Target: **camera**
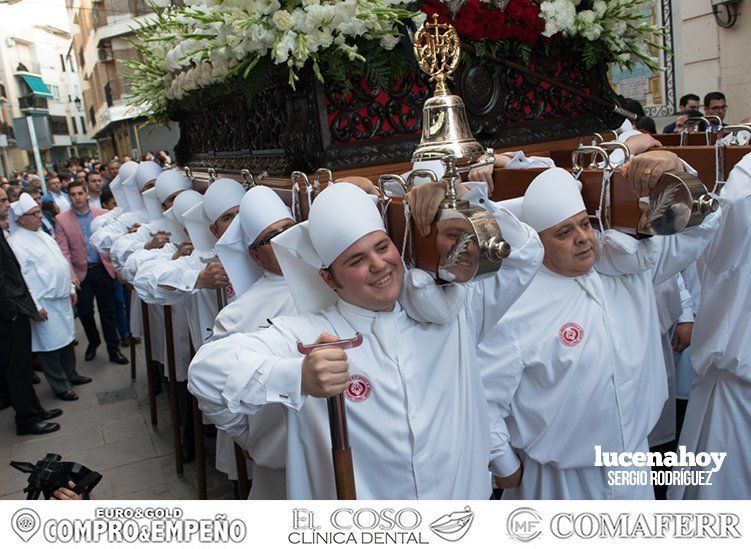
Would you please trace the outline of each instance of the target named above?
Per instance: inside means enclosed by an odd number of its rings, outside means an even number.
[[[62,487],[67,488],[69,480],[76,484],[72,491],[88,499],[89,494],[102,478],[101,474],[91,470],[80,464],[72,462],[64,462],[60,455],[50,453],[35,464],[24,462],[11,461],[10,465],[21,472],[29,474],[28,485],[24,490],[27,494],[27,500],[35,500],[39,498],[40,494],[44,495],[44,499],[50,499],[54,491]]]

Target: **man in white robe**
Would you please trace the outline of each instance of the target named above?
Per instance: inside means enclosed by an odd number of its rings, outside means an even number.
[[[123,164],[118,174],[109,184],[110,190],[115,198],[117,206],[105,214],[92,221],[92,234],[90,242],[100,253],[109,253],[113,241],[126,233],[131,227],[145,221],[141,213],[131,210],[122,186],[122,181],[133,175],[138,167],[138,163],[130,161]]]
[[[272,242],[298,309],[306,315],[274,318],[272,326],[252,334],[239,333],[205,345],[194,358],[189,375],[190,388],[207,417],[222,425],[226,415],[253,414],[268,404],[283,404],[287,425],[287,495],[291,498],[334,499],[335,489],[325,397],[344,393],[358,497],[364,499],[487,499],[491,492],[489,462],[490,428],[476,356],[476,344],[518,297],[540,265],[542,249],[536,234],[506,210],[491,208],[512,251],[496,275],[461,288],[456,318],[443,325],[422,323],[409,316],[399,300],[410,300],[413,293],[440,291],[431,279],[431,286],[420,284],[420,276],[404,278],[404,267],[398,251],[385,232],[381,216],[370,197],[352,184],[340,183],[328,187],[314,200],[308,220],[277,236]],[[320,349],[302,357],[296,345],[351,338],[358,332],[365,338],[361,346],[351,349]],[[427,208],[423,193],[434,193],[437,187],[426,185],[415,189],[415,213]]]
[[[672,486],[668,491],[668,499],[751,499],[751,465],[749,461],[751,422],[751,323],[751,235],[751,153],[734,167],[720,193],[722,220],[719,230],[698,262],[701,285],[700,303],[693,330],[691,361],[697,374],[692,389],[679,442],[692,452],[727,452],[722,468],[711,475],[711,485]],[[688,469],[706,471],[711,468],[697,467]]]
[[[490,414],[493,427],[494,473],[502,478],[521,473],[521,485],[505,484],[504,499],[593,499],[654,498],[652,486],[609,486],[607,467],[595,467],[597,445],[605,452],[648,451],[647,437],[660,415],[668,393],[653,286],[672,276],[698,257],[717,224],[717,215],[675,237],[637,240],[616,231],[605,231],[598,244],[583,202],[577,181],[566,171],[555,167],[534,179],[521,202],[520,217],[538,231],[546,251],[542,268],[528,289],[478,348],[486,391],[496,410]],[[645,194],[664,171],[682,169],[679,160],[649,153],[633,160],[628,170],[637,194]]]
[[[238,215],[216,245],[217,253],[229,276],[232,287],[239,296],[219,313],[214,324],[212,340],[218,340],[236,333],[250,333],[267,328],[275,317],[297,314],[297,310],[271,245],[271,239],[294,225],[292,213],[273,190],[264,186],[256,186],[247,192],[241,201]],[[223,424],[217,424],[217,468],[237,479],[232,441],[236,442],[253,457],[251,499],[286,499],[286,429],[282,405],[270,405],[262,408],[255,414],[222,415]]]
[[[12,205],[15,224],[11,236],[8,241],[16,256],[23,276],[42,320],[32,322],[32,351],[37,353],[45,376],[54,394],[61,400],[74,400],[78,398],[71,386],[90,382],[91,378],[79,375],[76,371],[76,360],[73,344],[75,333],[73,306],[76,301],[76,292],[72,280],[71,268],[54,239],[39,229],[42,222],[41,209],[30,195],[22,194],[18,202]]]

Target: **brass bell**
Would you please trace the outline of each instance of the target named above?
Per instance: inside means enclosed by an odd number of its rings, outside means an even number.
[[[430,98],[424,103],[421,141],[412,157],[412,162],[439,160],[448,155],[453,155],[459,168],[471,164],[486,152],[482,145],[475,139],[469,128],[465,106],[461,97],[451,94],[446,82],[458,67],[461,51],[459,36],[452,25],[438,23],[437,15],[433,15],[433,22],[424,24],[414,36],[413,49],[420,68],[429,75],[436,85],[434,96]]]

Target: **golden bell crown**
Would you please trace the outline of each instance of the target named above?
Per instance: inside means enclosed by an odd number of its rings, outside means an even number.
[[[458,66],[461,53],[461,44],[458,34],[452,24],[438,23],[438,16],[434,14],[431,22],[426,22],[415,34],[413,40],[413,50],[419,66],[436,83],[435,92],[424,104],[421,142],[413,154],[412,162],[439,160],[449,155],[455,156],[458,167],[472,163],[485,153],[484,147],[474,138],[470,130],[464,103],[460,97],[451,94],[447,84]]]

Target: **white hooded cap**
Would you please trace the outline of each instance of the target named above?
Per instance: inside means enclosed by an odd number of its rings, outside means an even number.
[[[240,203],[240,224],[245,237],[244,241],[247,247],[254,242],[263,231],[271,225],[284,219],[294,220],[290,210],[275,191],[268,187],[259,185],[252,188],[244,195]]]
[[[174,218],[181,226],[185,227],[185,223],[184,216],[186,212],[196,205],[201,204],[203,200],[203,196],[195,190],[185,190],[176,197],[171,208],[166,211],[172,211]]]
[[[137,173],[134,173],[122,182],[122,188],[126,196],[129,207],[132,212],[146,212],[146,207],[142,196],[138,188],[137,177]]]
[[[127,197],[122,186],[124,181],[126,180],[135,173],[139,164],[133,161],[129,161],[122,164],[117,176],[108,184],[118,205],[127,211],[133,211],[130,207]]]
[[[239,205],[245,193],[245,189],[241,184],[234,180],[225,178],[216,180],[210,184],[204,195],[204,211],[211,224],[216,222],[218,218],[228,210]]]
[[[212,250],[217,240],[208,228],[211,223],[210,219],[206,216],[204,208],[205,204],[205,195],[203,201],[195,205],[182,214],[182,219],[194,248],[200,252],[208,252]]]
[[[552,168],[543,172],[535,178],[526,190],[522,205],[522,220],[539,233],[562,222],[572,216],[586,210],[581,194],[581,183],[574,178],[569,172],[561,168]]]
[[[155,186],[157,190],[157,196],[161,204],[164,204],[167,199],[174,194],[180,191],[185,191],[191,189],[191,182],[185,175],[175,170],[168,170],[163,172],[157,177],[157,181]]]
[[[27,213],[38,205],[28,192],[20,195],[18,200],[10,205],[9,213],[9,231],[12,233],[17,230],[19,226],[16,221],[19,217]]]
[[[331,306],[336,302],[336,294],[320,279],[319,270],[331,265],[338,256],[361,238],[375,231],[385,231],[381,216],[371,197],[358,187],[348,183],[337,183],[328,187],[317,196],[311,207],[308,221],[301,223],[272,239],[272,245],[299,312],[315,312]]]
[[[143,192],[142,195],[146,210],[150,221],[155,221],[161,219],[163,214],[163,209],[157,195],[156,188],[153,187]]]
[[[144,161],[139,164],[136,173],[138,190],[142,191],[144,186],[149,182],[156,179],[163,170],[156,162],[150,161]]]
[[[494,203],[496,206],[505,208],[509,211],[516,217],[520,220],[523,220],[523,205],[524,197],[518,197],[516,198],[508,199],[500,201]]]
[[[276,222],[286,219],[295,222],[291,212],[274,190],[265,186],[256,186],[247,191],[241,200],[239,213],[215,245],[216,252],[229,278],[236,295],[243,295],[263,274],[263,269],[254,262],[248,253],[248,246],[254,242],[263,231]]]

